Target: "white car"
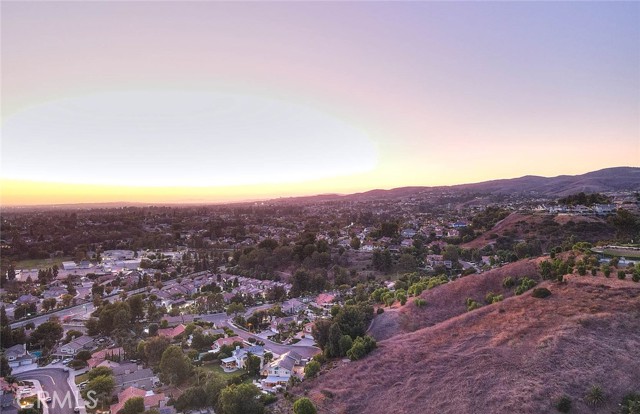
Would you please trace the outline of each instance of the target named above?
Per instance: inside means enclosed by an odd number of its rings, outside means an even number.
[[[55,359],[51,361],[51,364],[55,364],[60,362],[60,359]]]

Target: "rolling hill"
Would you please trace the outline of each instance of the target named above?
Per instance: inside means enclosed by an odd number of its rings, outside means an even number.
[[[386,325],[402,324],[402,318],[408,318],[412,326],[398,328],[386,339],[379,341],[379,348],[361,361],[342,362],[316,379],[304,381],[294,392],[306,395],[315,401],[321,412],[346,413],[555,413],[554,403],[563,394],[572,400],[572,412],[614,412],[625,394],[640,389],[640,284],[607,278],[570,276],[567,283],[542,282],[553,294],[545,299],[534,298],[530,291],[520,296],[507,295],[504,301],[469,312],[463,306],[466,296],[481,298],[487,290],[500,291],[499,281],[506,273],[535,271],[531,260],[519,266],[463,278],[423,293],[428,305],[421,309],[409,304],[397,312],[398,317]],[[588,405],[584,395],[596,384],[603,388],[605,401],[595,409]]]

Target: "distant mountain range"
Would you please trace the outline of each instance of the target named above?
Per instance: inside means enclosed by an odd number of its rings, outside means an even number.
[[[589,193],[625,190],[640,190],[640,168],[634,167],[614,167],[574,176],[564,175],[553,177],[527,176],[513,179],[496,180],[479,183],[454,186],[454,188],[494,193],[512,193],[533,192],[548,196],[564,196],[581,192]]]
[[[574,176],[564,175],[553,177],[546,177],[529,175],[517,178],[495,180],[476,183],[447,186],[421,186],[401,187],[387,190],[381,189],[376,189],[364,192],[345,195],[341,194],[323,194],[311,196],[287,197],[269,200],[273,202],[317,202],[337,200],[354,201],[362,201],[380,199],[390,199],[408,197],[439,191],[463,191],[490,194],[501,194],[534,193],[541,196],[554,197],[561,197],[582,192],[588,193],[626,190],[633,191],[640,191],[640,167],[613,167]],[[161,203],[119,202],[67,204],[17,207],[3,207],[3,210],[66,209],[114,208],[126,206],[139,207],[153,205],[175,206],[188,205],[242,204],[259,200],[247,200],[243,202],[218,203],[214,202]]]
[[[503,194],[532,193],[550,197],[561,197],[582,192],[588,193],[618,191],[623,190],[640,191],[640,167],[613,167],[574,176],[564,175],[553,177],[546,177],[529,175],[517,178],[495,180],[476,183],[433,187],[403,187],[386,190],[378,189],[347,195],[329,194],[305,197],[297,197],[283,200],[309,201],[350,200],[361,200],[386,199],[408,197],[421,193],[426,193],[438,190],[466,191],[490,194]]]

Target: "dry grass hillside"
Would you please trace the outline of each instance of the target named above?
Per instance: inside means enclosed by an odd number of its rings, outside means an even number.
[[[555,216],[543,214],[529,214],[513,213],[498,223],[490,230],[471,241],[461,246],[465,248],[480,248],[498,242],[500,238],[507,238],[511,240],[538,240],[545,249],[554,247],[573,235],[577,240],[593,242],[610,239],[615,236],[615,230],[605,219],[597,217],[559,215]]]
[[[475,278],[469,277],[424,293],[429,305],[422,311],[410,306],[402,311],[418,330],[400,334],[379,342],[379,348],[362,360],[346,363],[298,386],[295,393],[305,393],[320,406],[319,412],[356,413],[554,413],[554,399],[565,394],[571,398],[574,413],[613,413],[626,392],[640,391],[640,283],[602,278],[569,276],[566,284],[542,282],[553,294],[545,299],[534,298],[530,292],[466,313],[459,305],[466,296],[466,289],[493,290],[503,275],[496,272]],[[583,396],[592,385],[601,385],[606,400],[596,409],[586,404]],[[524,261],[525,268],[533,263]]]
[[[464,277],[446,285],[422,292],[421,297],[426,300],[428,306],[421,308],[416,307],[411,299],[403,308],[389,310],[375,318],[369,333],[378,340],[384,340],[400,333],[411,332],[421,328],[428,327],[466,312],[465,300],[469,297],[482,303],[487,293],[503,294],[505,298],[513,295],[514,289],[505,289],[502,285],[503,279],[508,276],[517,279],[525,276],[538,281],[540,277],[536,260],[523,260],[503,266],[481,274],[475,274]]]

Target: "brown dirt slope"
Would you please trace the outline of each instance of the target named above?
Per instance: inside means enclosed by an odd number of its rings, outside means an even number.
[[[560,395],[567,394],[573,402],[572,413],[614,412],[624,393],[640,390],[640,284],[597,277],[570,277],[567,284],[542,283],[553,292],[548,299],[535,299],[530,292],[452,318],[441,323],[379,342],[379,348],[362,360],[345,364],[299,386],[297,392],[306,393],[322,408],[320,412],[355,413],[554,413],[553,402]],[[601,385],[607,395],[604,404],[596,409],[589,407],[583,400],[586,391],[594,384]]]
[[[540,281],[540,276],[537,265],[535,260],[523,260],[480,274],[473,274],[459,279],[454,282],[423,292],[420,297],[427,301],[427,306],[423,308],[417,308],[411,299],[406,306],[399,309],[395,309],[376,316],[369,332],[373,336],[378,340],[384,340],[401,333],[411,332],[421,328],[431,326],[466,312],[466,298],[471,298],[482,303],[487,293],[491,292],[502,295],[506,298],[514,295],[514,288],[506,289],[502,287],[502,280],[508,276],[519,279],[525,276]]]

